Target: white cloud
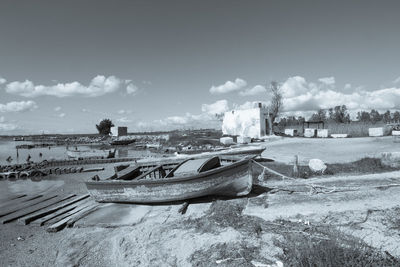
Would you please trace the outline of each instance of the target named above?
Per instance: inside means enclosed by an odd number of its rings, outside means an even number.
[[[58,117],[62,118],[66,116],[66,114],[65,113],[61,113],[57,115],[59,116]]]
[[[4,84],[8,81],[7,80],[0,76],[0,85],[3,84]]]
[[[238,110],[250,109],[257,108],[260,102],[263,106],[268,106],[269,104],[269,102],[261,101],[246,101],[245,103],[241,104],[233,104],[233,109]]]
[[[0,131],[12,131],[18,128],[19,127],[15,124],[11,123],[6,123],[6,121],[4,117],[5,116],[0,116]]]
[[[138,90],[137,86],[133,85],[135,84],[129,83],[126,88],[127,93],[129,94],[133,94],[137,92]]]
[[[76,81],[65,83],[59,83],[55,85],[35,85],[31,80],[26,80],[22,82],[18,81],[11,82],[5,85],[5,91],[8,93],[20,95],[26,97],[35,97],[47,95],[47,96],[64,97],[80,96],[87,97],[95,97],[100,96],[118,91],[122,86],[123,84],[127,84],[127,93],[133,93],[137,89],[130,80],[123,80],[114,76],[107,76],[98,75],[91,80],[88,86],[86,86]]]
[[[116,120],[118,121],[116,122],[121,123],[128,123],[132,122],[132,120],[127,118],[128,117],[123,117]]]
[[[219,100],[214,103],[210,104],[202,104],[201,111],[211,115],[220,114],[225,112],[229,110],[228,101],[226,100]]]
[[[265,87],[261,85],[257,85],[252,88],[249,88],[243,91],[239,92],[239,95],[244,96],[249,96],[256,95],[264,93],[268,92],[267,91]]]
[[[308,84],[304,78],[300,76],[293,76],[295,77],[290,77],[282,84],[281,89],[284,98],[289,98],[297,96],[305,93],[309,91],[310,89],[308,86]]]
[[[348,90],[347,91],[352,89],[352,85],[350,83],[346,83],[344,87],[344,90]]]
[[[0,131],[12,131],[17,129],[18,127],[17,125],[10,123],[0,123]]]
[[[62,109],[60,106],[58,106],[54,108],[54,111],[58,112],[59,111]]]
[[[130,114],[133,112],[131,110],[127,110],[121,109],[122,110],[118,110],[117,113],[121,115],[126,114]]]
[[[4,104],[0,104],[0,112],[20,112],[31,111],[38,108],[37,104],[33,101],[29,100],[30,101],[21,101],[17,102],[15,101]]]
[[[330,86],[334,86],[335,84],[335,78],[333,77],[326,77],[318,79],[320,82],[326,85]]]
[[[240,89],[244,88],[247,84],[248,83],[244,80],[239,78],[236,78],[234,82],[230,81],[225,82],[223,85],[215,86],[213,85],[209,90],[211,94],[222,94],[240,90]]]
[[[400,76],[394,80],[393,83],[398,84],[396,83],[400,83]]]
[[[285,111],[309,111],[316,110],[320,108],[327,109],[339,105],[346,105],[349,110],[370,109],[396,109],[400,108],[400,88],[395,87],[391,88],[380,89],[372,91],[367,91],[362,87],[358,87],[354,90],[351,91],[351,85],[349,84],[345,86],[346,91],[344,92],[337,90],[333,87],[329,88],[323,86],[319,86],[314,83],[308,83],[303,77],[298,76],[290,78],[284,83],[285,87],[283,103]],[[335,86],[332,82],[331,85]]]

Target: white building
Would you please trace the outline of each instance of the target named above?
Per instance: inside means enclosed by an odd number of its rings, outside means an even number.
[[[233,110],[225,113],[222,126],[223,135],[244,136],[242,137],[259,138],[269,134],[270,125],[269,122],[268,109],[264,107],[259,102],[256,107],[250,109],[240,110]]]

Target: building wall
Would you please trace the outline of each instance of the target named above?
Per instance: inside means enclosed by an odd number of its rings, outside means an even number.
[[[254,138],[259,138],[269,134],[268,119],[268,109],[261,107],[249,109],[243,110],[236,110],[230,111],[225,113],[222,125],[223,134]]]
[[[118,136],[126,136],[127,134],[127,127],[118,127]]]
[[[248,137],[255,138],[260,138],[260,112],[258,108],[253,109],[241,110],[235,110],[225,113],[223,121],[222,128],[223,134],[230,135],[235,135]]]
[[[118,128],[116,127],[111,127],[111,135],[115,137],[119,136],[118,135]]]

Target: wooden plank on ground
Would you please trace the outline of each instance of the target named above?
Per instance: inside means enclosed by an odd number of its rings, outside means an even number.
[[[76,208],[61,215],[51,219],[45,222],[44,221],[44,225],[51,225],[68,217],[76,213],[94,203],[95,202],[89,201],[84,201],[84,203],[79,203],[79,204]]]
[[[68,228],[69,227],[71,227],[75,224],[74,223],[86,216],[98,209],[99,206],[101,206],[97,203],[96,203],[91,206],[74,215],[70,219],[67,223]]]
[[[10,214],[2,218],[1,218],[0,222],[3,224],[7,223],[20,218],[37,211],[58,203],[72,197],[71,195],[66,195],[68,196],[60,196],[53,198],[49,199],[46,201],[39,203],[36,205],[31,206]]]
[[[66,218],[56,223],[49,226],[46,230],[48,232],[55,232],[59,231],[63,229],[67,226],[72,224],[84,216],[85,216],[96,209],[98,206],[98,204],[92,204],[69,217]]]
[[[9,207],[5,207],[2,209],[0,209],[0,217],[2,217],[11,213],[16,212],[20,210],[37,204],[48,200],[52,198],[53,198],[57,197],[56,193],[51,195],[44,196],[31,200],[15,205]]]
[[[43,217],[33,221],[29,224],[33,225],[37,225],[40,226],[44,225],[47,222],[57,217],[59,218],[59,220],[63,219],[64,217],[60,215],[63,215],[75,209],[76,212],[80,210],[75,208],[84,206],[85,203],[86,205],[87,199],[82,200],[84,201],[80,201],[77,203],[70,205],[58,210],[58,211],[51,213]]]
[[[8,202],[2,202],[1,206],[0,204],[0,209],[4,207],[12,205],[14,206],[21,203],[41,197],[43,196],[41,195],[25,195],[22,197],[7,201]]]
[[[40,210],[32,214],[23,217],[18,219],[17,224],[25,225],[37,219],[45,216],[67,206],[75,203],[88,197],[89,197],[89,194],[85,194],[87,195],[79,196],[71,200],[67,201],[60,202],[60,204],[59,205],[48,207],[50,208]],[[71,196],[69,199],[75,196],[75,194],[71,194]]]
[[[21,195],[11,196],[10,196],[3,198],[0,199],[1,202],[13,200],[26,196],[26,194],[19,194]]]

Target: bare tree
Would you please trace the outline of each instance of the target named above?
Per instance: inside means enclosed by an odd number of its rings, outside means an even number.
[[[269,93],[271,97],[271,102],[269,108],[268,106],[269,112],[269,134],[272,135],[273,131],[272,127],[275,120],[277,118],[283,107],[283,96],[281,90],[281,86],[278,82],[274,81],[271,81],[269,89],[270,89]]]

